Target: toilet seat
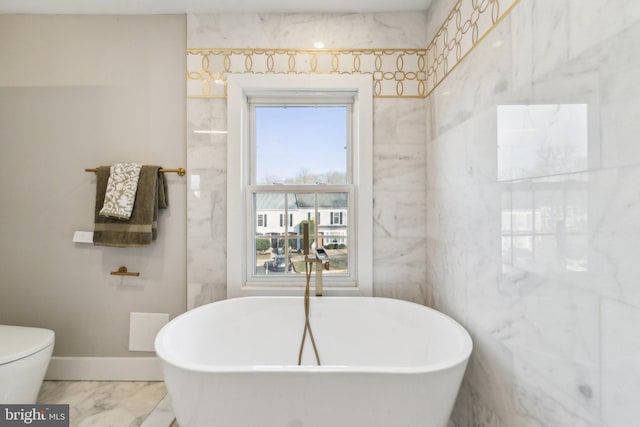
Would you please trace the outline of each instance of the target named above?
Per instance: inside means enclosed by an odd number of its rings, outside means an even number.
[[[51,330],[39,328],[3,325],[0,325],[0,365],[7,364],[32,355],[46,348],[54,343],[55,334]]]

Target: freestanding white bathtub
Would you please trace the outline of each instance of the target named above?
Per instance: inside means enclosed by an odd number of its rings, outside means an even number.
[[[441,313],[421,305],[395,299],[358,297],[311,297],[310,319],[322,366],[317,366],[308,335],[301,367],[296,365],[304,326],[304,310],[302,297],[245,297],[215,302],[190,311],[174,319],[161,330],[155,340],[156,351],[162,362],[165,380],[179,427],[443,427],[447,425],[472,348],[470,336],[458,323]]]

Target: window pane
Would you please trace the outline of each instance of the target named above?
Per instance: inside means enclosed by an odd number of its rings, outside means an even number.
[[[325,275],[337,275],[348,274],[348,251],[347,236],[335,239],[338,243],[328,243],[325,238],[325,248],[330,260],[330,270],[322,272]]]
[[[284,222],[281,223],[280,218],[284,219],[286,198],[284,193],[260,193],[254,195],[254,216],[255,234],[254,243],[255,263],[254,274],[263,274],[284,273],[287,259],[283,246],[283,238],[285,231]]]
[[[255,135],[256,169],[253,180],[255,184],[270,184],[274,183],[293,184],[312,184],[319,182],[330,184],[347,184],[348,106],[255,106]]]
[[[286,193],[254,193],[253,197],[255,233],[254,242],[255,264],[253,270],[254,275],[285,274],[291,274],[300,271],[304,271],[304,257],[297,255],[301,247],[301,236],[298,236],[299,220],[306,218],[306,211],[298,213],[297,204],[294,194]]]
[[[319,219],[318,226],[318,236],[320,240],[320,245],[324,246],[330,258],[330,270],[325,274],[341,274],[348,273],[348,247],[347,243],[348,219],[348,193],[317,193]]]
[[[337,192],[333,193],[253,193],[255,234],[254,241],[255,265],[253,269],[254,275],[296,275],[303,274],[305,270],[303,248],[303,225],[308,223],[310,236],[309,242],[311,255],[318,246],[324,246],[330,258],[330,270],[323,273],[333,275],[348,273],[348,212],[348,193]]]
[[[311,248],[315,248],[315,242],[314,238],[315,234],[315,201],[316,197],[314,193],[291,193],[290,197],[292,201],[292,208],[289,210],[293,218],[293,230],[296,235],[296,248],[298,252],[303,253],[303,228],[305,223],[309,223],[309,231],[310,237],[309,244]],[[302,264],[302,271],[304,271],[304,264]]]

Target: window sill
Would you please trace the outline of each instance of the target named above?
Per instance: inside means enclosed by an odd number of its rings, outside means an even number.
[[[228,289],[228,297],[233,298],[237,297],[260,296],[304,296],[305,287],[297,285],[281,286],[265,285],[264,282],[256,283],[249,282],[240,288]],[[325,284],[323,287],[323,296],[371,296],[371,292],[356,286],[356,282],[341,282],[339,286],[329,286]],[[312,279],[310,290],[311,295],[315,295],[315,290]]]

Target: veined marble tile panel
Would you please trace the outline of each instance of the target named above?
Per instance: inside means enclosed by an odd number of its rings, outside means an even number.
[[[189,139],[198,137],[198,132],[206,136],[206,132],[222,132],[227,130],[227,102],[223,99],[211,99],[189,98],[187,101],[188,118],[187,125],[187,131],[189,135]]]
[[[486,107],[489,102],[495,106],[496,101],[505,105],[574,104],[587,104],[589,112],[589,135],[590,167],[599,167],[600,133],[600,104],[608,102],[617,92],[626,99],[640,90],[640,84],[633,77],[640,68],[640,61],[631,52],[637,51],[639,26],[632,26],[617,37],[606,40],[577,56],[557,63],[554,72],[537,75],[535,81],[531,81],[527,67],[537,59],[526,46],[514,46],[509,54],[501,57],[513,56],[512,61],[484,59],[489,53],[507,48],[512,37],[504,33],[492,33],[477,50],[477,57],[472,55],[461,64],[462,71],[452,74],[431,97],[431,112],[439,125],[435,130],[437,135],[479,114],[478,110]],[[610,140],[604,140],[602,149],[606,152],[617,145],[623,145],[620,156],[616,156],[615,150],[607,156],[605,166],[636,163],[638,157],[633,151],[635,145],[614,133]],[[467,80],[471,86],[478,82],[472,75],[482,69],[475,63],[488,64],[499,70],[484,75],[502,76],[512,74],[505,84],[494,84],[497,93],[492,93],[486,89],[495,80],[483,79],[483,87],[468,87]],[[551,164],[546,162],[547,168],[524,176],[517,176],[511,178],[539,176],[564,172],[547,169]],[[636,124],[623,116],[616,119],[618,125],[628,127],[630,132],[634,132]],[[528,2],[524,2],[513,10],[514,19],[525,19],[521,8]],[[526,39],[530,39],[522,28],[513,25],[513,35]],[[635,104],[619,106],[620,111],[629,111]],[[616,117],[616,109],[610,111],[608,117]],[[455,113],[450,117],[441,116],[448,111]],[[500,26],[506,31],[504,24],[513,21],[509,18]],[[625,148],[634,155],[625,157]],[[520,90],[504,92],[512,87]],[[618,73],[620,69],[628,70],[623,74]],[[609,126],[612,133],[617,127]],[[502,65],[505,73],[499,72]],[[624,133],[624,127],[617,126]]]
[[[426,259],[425,244],[424,238],[398,238],[374,237],[373,276],[374,280],[373,287],[374,296],[392,296],[397,298],[408,299],[415,302],[424,303],[423,286],[425,281],[426,267],[424,260]]]
[[[510,350],[492,336],[492,331],[484,331],[474,323],[465,326],[472,336],[474,348],[462,387],[473,401],[472,406],[481,407],[480,411],[471,409],[467,414],[473,414],[473,416],[458,425],[484,425],[488,427],[501,426],[512,426],[516,425],[514,421],[515,415],[512,410],[515,403],[513,393],[513,355]]]
[[[640,310],[636,307],[632,307],[619,302],[603,299],[601,311],[602,319],[602,405],[603,419],[607,426],[630,426],[635,424],[640,417],[640,407],[637,402],[640,395],[640,366],[638,362],[638,354],[640,354],[640,331],[638,327],[640,323]]]
[[[480,392],[475,389],[471,383],[463,381],[454,407],[451,419],[456,427],[511,427],[514,425],[507,422],[503,422],[490,405],[485,400],[485,394],[484,389]]]
[[[425,112],[425,99],[375,99],[373,112],[374,114],[374,146],[381,145],[412,144],[424,145],[426,135]]]
[[[581,283],[578,276],[571,277],[576,286],[588,287],[588,289],[601,295],[640,308],[640,290],[638,286],[638,277],[640,273],[637,256],[637,243],[640,238],[640,233],[634,232],[625,233],[622,229],[619,233],[614,233],[598,235],[590,242],[590,265],[589,275],[585,275],[584,279]]]
[[[378,190],[374,191],[373,216],[373,220],[374,227],[373,231],[374,237],[422,237],[426,236],[426,195],[425,191],[392,191]]]
[[[434,190],[427,191],[427,236],[432,239],[436,239],[451,244],[457,245],[464,240],[465,231],[458,226],[466,227],[466,222],[462,217],[461,212],[465,212],[466,204],[463,199],[454,195],[452,190]]]
[[[213,171],[217,171],[221,174],[226,174],[227,163],[226,150],[227,139],[226,130],[227,124],[226,101],[217,99],[187,99],[188,112],[187,133],[187,157],[191,170],[198,171],[198,176],[205,170],[210,176]]]
[[[495,183],[498,169],[497,132],[496,110],[494,106],[482,111],[427,143],[427,184],[430,189],[458,187],[473,185]]]
[[[450,74],[430,96],[434,100],[432,105],[434,120],[429,124],[435,128],[431,131],[438,136],[470,119],[476,114],[490,106],[495,108],[496,100],[501,100],[511,90],[511,54],[510,19],[504,19],[486,38],[480,45],[456,67],[455,71]]]
[[[226,184],[227,160],[227,148],[226,135],[199,135],[196,137],[191,137],[188,146],[189,153],[188,158],[189,163],[193,165],[189,174],[189,179],[188,186],[192,194],[198,194],[195,192],[210,189],[222,189]]]
[[[427,11],[427,26],[428,32],[424,43],[429,44],[433,39],[440,28],[445,21],[458,0],[445,0],[443,1],[433,1]]]
[[[551,0],[532,2],[521,2],[513,13],[519,23],[517,32],[514,24],[514,52],[519,52],[518,61],[513,65],[526,74],[525,68],[532,62],[534,69],[532,76],[534,81],[542,81],[555,78],[570,63],[574,69],[608,71],[615,73],[615,78],[606,79],[605,83],[621,84],[620,87],[627,89],[629,73],[620,74],[621,66],[628,68],[631,61],[637,69],[638,59],[634,53],[638,48],[639,41],[637,35],[640,22],[640,5],[636,2],[620,0],[599,4],[589,4],[587,8],[581,0],[571,0],[562,4]],[[565,87],[558,85],[556,89],[566,91]],[[580,95],[581,92],[573,90],[574,95]],[[531,43],[533,37],[533,51],[529,48]],[[602,83],[598,82],[596,87]]]
[[[565,396],[565,400],[570,401],[581,407],[580,413],[589,413],[594,419],[599,418],[601,387],[599,373],[600,360],[599,351],[599,321],[598,311],[599,301],[597,296],[570,289],[558,292],[559,284],[548,281],[520,300],[511,318],[495,335],[514,353],[514,360],[529,366],[535,375],[551,385],[551,389]],[[528,369],[523,369],[516,376],[532,372]]]
[[[189,282],[187,285],[187,306],[188,310],[213,302],[226,299],[227,294],[226,283],[226,276],[224,282],[212,283],[197,283]]]
[[[635,53],[640,46],[640,23],[629,27],[624,31],[584,50],[580,54],[563,63],[552,73],[537,78],[530,90],[524,89],[513,94],[514,103],[523,104],[517,99],[528,99],[528,104],[586,104],[589,112],[589,168],[600,167],[600,151],[602,151],[602,167],[610,167],[639,163],[640,158],[632,138],[628,137],[637,133],[637,123],[630,118],[628,113],[637,107],[637,99],[640,94],[640,82],[635,77],[640,70],[640,61]],[[520,52],[527,51],[523,47]]]
[[[429,305],[434,308],[452,316],[463,325],[469,321],[466,309],[468,305],[468,280],[466,267],[466,257],[467,253],[464,248],[435,239],[429,237],[426,244],[428,256],[426,266],[426,271]]]
[[[640,59],[634,54],[640,47],[640,23],[630,27],[616,36],[603,40],[562,65],[558,70],[535,82],[535,89],[532,93],[534,100],[538,103],[547,102],[551,99],[560,104],[586,104],[589,112],[589,165],[591,169],[601,167],[613,167],[640,163],[640,157],[632,136],[637,132],[637,123],[629,115],[629,110],[637,107],[637,100],[640,95],[640,82],[635,77],[640,71]]]
[[[599,300],[597,295],[567,286],[531,273],[521,272],[493,258],[486,258],[476,252],[471,252],[466,255],[466,274],[469,279],[467,290],[469,304],[465,311],[470,320],[467,325],[471,332],[482,331],[490,332],[492,337],[510,350],[515,359],[535,367],[555,389],[561,390],[596,416],[599,410],[599,319],[597,315]]]
[[[585,410],[584,405],[556,388],[547,380],[547,376],[541,374],[534,366],[515,360],[515,370],[514,399],[516,403],[514,425],[543,427],[550,426],[593,427],[609,427],[596,416]]]
[[[383,285],[374,285],[373,296],[376,297],[380,297],[398,299],[413,302],[419,304],[426,305],[426,291],[424,283],[410,283],[398,278],[395,282]]]
[[[391,190],[395,191],[404,190],[424,190],[426,186],[425,171],[425,165],[426,161],[425,154],[426,149],[424,145],[414,144],[396,144],[394,145],[386,144],[374,146],[373,155],[373,185],[375,191],[384,190]]]
[[[469,159],[467,153],[468,143],[466,127],[462,125],[452,129],[434,140],[428,142],[426,146],[427,178],[428,189],[439,189],[463,186],[468,179],[466,176],[469,169]]]
[[[482,184],[480,185],[470,185],[455,191],[462,199],[466,206],[466,210],[458,213],[456,228],[463,233],[457,234],[462,238],[456,243],[467,249],[484,255],[490,258],[499,258],[501,251],[501,209],[503,198],[504,186],[499,184]]]
[[[399,280],[403,280],[414,283],[422,283],[424,280],[424,276],[426,268],[424,263],[425,253],[424,238],[419,237],[413,238],[396,238],[380,237],[374,239],[374,247],[379,248],[374,253],[374,283],[389,284],[397,283]]]
[[[512,184],[511,206],[502,212],[502,221],[509,224],[509,230],[503,233],[503,260],[522,270],[534,272],[546,277],[554,277],[567,272],[581,272],[586,268],[587,258],[588,220],[587,199],[588,185],[583,174],[576,174],[516,182]]]
[[[552,0],[520,2],[519,7],[528,8],[527,14],[532,16],[531,22],[533,38],[532,62],[533,68],[532,74],[534,81],[543,78],[550,73],[554,73],[565,63],[569,60],[569,49],[570,13],[567,2],[559,2]]]
[[[550,103],[552,104],[497,105],[498,178],[501,181],[585,171],[589,166],[588,113],[587,103],[565,104]]]
[[[533,26],[533,16],[531,12],[532,2],[522,1],[511,12],[508,19],[511,23],[511,34],[504,41],[509,43],[511,62],[511,76],[512,86],[511,90],[517,93],[523,92],[527,93],[531,92],[533,85],[533,71],[534,67],[533,48],[534,41]]]
[[[570,57],[573,58],[580,55],[586,50],[606,39],[613,38],[622,42],[620,35],[627,27],[638,24],[640,20],[640,3],[634,1],[620,0],[611,0],[604,2],[591,4],[587,8],[582,0],[568,0],[568,6],[563,13],[567,14],[569,18],[568,44]],[[627,53],[638,56],[631,52]]]
[[[512,184],[511,204],[504,207],[501,217],[504,225],[502,233],[502,246],[503,262],[517,268],[579,289],[640,306],[640,293],[636,285],[640,270],[635,258],[635,242],[640,236],[640,193],[635,184],[640,178],[640,167],[628,167],[620,169],[610,169],[516,182]]]
[[[636,185],[640,179],[640,166],[630,166],[621,168],[607,169],[590,172],[587,177],[589,184],[589,194],[588,194],[590,229],[591,233],[640,233],[640,188]]]
[[[426,36],[426,14],[421,12],[402,13],[351,14],[187,14],[188,46],[192,48],[313,48],[315,42],[322,41],[325,48],[424,48]]]
[[[188,262],[190,269],[188,275],[188,279],[189,283],[226,283],[226,233],[216,238],[202,237],[195,236],[189,237]]]
[[[453,245],[475,251],[493,259],[500,259],[501,251],[502,204],[504,196],[504,186],[495,184],[471,185],[464,187],[452,187],[448,189],[430,190],[427,194],[427,235],[431,238],[435,238]]]
[[[636,99],[640,96],[640,82],[636,77],[640,70],[640,59],[636,53],[640,47],[640,19],[624,31],[604,40],[599,44],[588,50],[578,58],[588,57],[592,64],[596,64],[600,79],[599,83],[603,106]],[[634,7],[638,8],[640,4],[633,2]]]
[[[189,193],[187,198],[189,213],[189,223],[188,236],[197,236],[201,237],[205,236],[218,237],[226,234],[226,171],[204,169],[199,170],[193,170],[188,174],[189,184]]]
[[[637,143],[637,137],[640,133],[640,121],[638,120],[637,113],[640,109],[640,85],[636,84],[638,87],[638,96],[630,99],[613,102],[602,105],[600,113],[602,122],[602,128],[601,132],[602,142],[602,162],[604,167],[612,167],[630,165],[640,165],[640,144]],[[640,67],[636,72],[640,74]]]

